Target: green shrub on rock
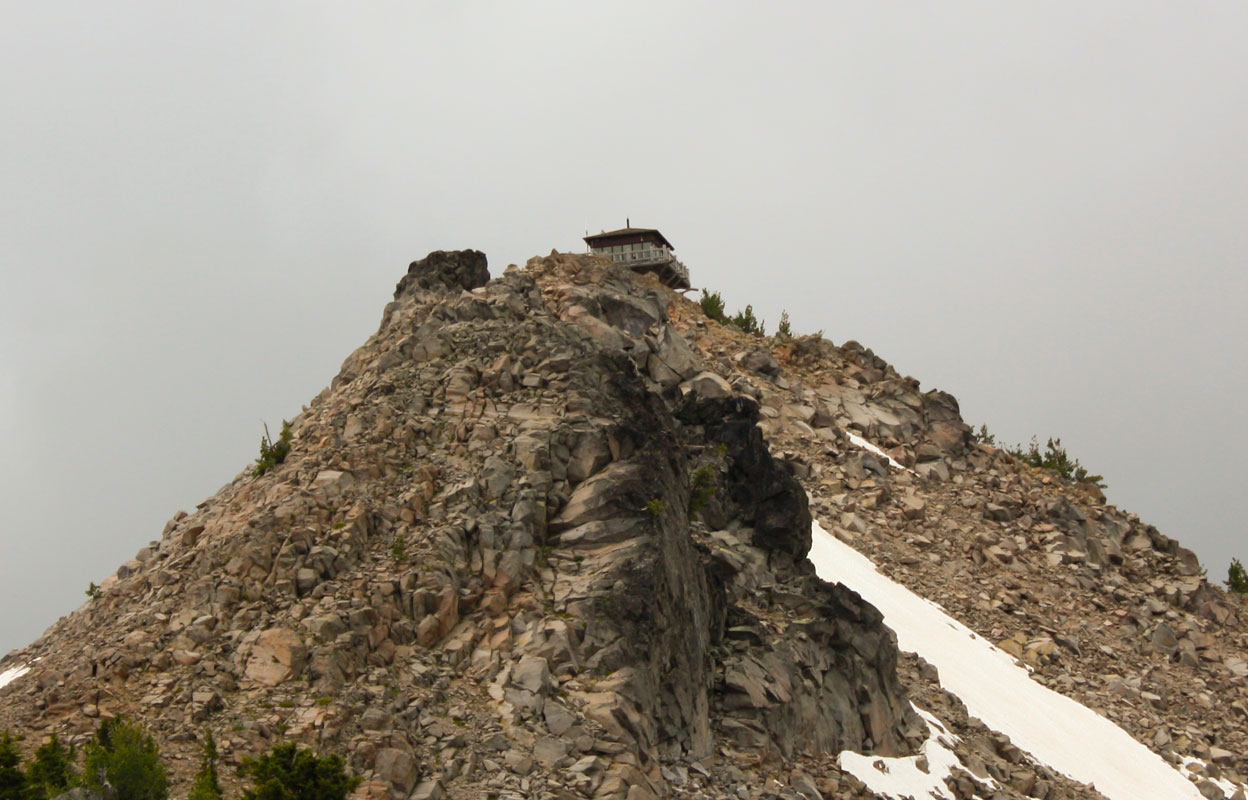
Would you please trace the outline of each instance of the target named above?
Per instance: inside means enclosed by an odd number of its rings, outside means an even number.
[[[212,731],[205,731],[205,737],[202,747],[201,766],[195,777],[193,786],[188,796],[188,800],[222,800],[223,792],[219,779],[217,768],[218,753]]]
[[[755,316],[751,305],[748,303],[744,310],[739,312],[729,319],[728,323],[745,333],[760,336],[764,335],[765,322],[758,320]]]
[[[7,730],[0,734],[0,800],[24,800],[27,796],[27,779],[20,767],[21,758],[14,739]]]
[[[1069,457],[1059,438],[1050,437],[1043,452],[1040,449],[1037,438],[1033,437],[1027,450],[1023,450],[1021,445],[1005,449],[1009,455],[1031,466],[1055,471],[1065,479],[1083,483],[1090,483],[1103,489],[1106,485],[1102,476],[1089,473],[1077,460]]]
[[[703,311],[709,318],[718,322],[723,325],[732,326],[748,334],[763,335],[765,323],[756,318],[751,305],[731,316],[726,313],[724,302],[719,291],[708,293],[704,288],[699,302]]]
[[[165,800],[168,796],[168,776],[162,764],[156,742],[140,727],[119,717],[102,722],[94,739],[87,745],[83,781],[87,788],[107,794],[112,793],[120,800]]]
[[[717,490],[716,477],[714,469],[708,466],[694,471],[691,476],[691,486],[688,516],[692,520],[699,511],[705,507]]]
[[[776,334],[777,338],[784,340],[788,340],[793,338],[793,334],[790,321],[789,316],[787,311],[782,311]]]
[[[1228,572],[1228,577],[1225,583],[1228,589],[1238,594],[1248,594],[1248,572],[1237,558],[1232,560]]]
[[[725,311],[724,301],[719,291],[708,293],[704,288],[701,295],[700,304],[703,311],[708,317],[722,324],[728,324],[728,318]]]
[[[74,767],[74,753],[61,742],[54,732],[49,741],[41,746],[35,751],[34,758],[27,769],[28,799],[33,800],[56,797],[70,788],[78,780]]]
[[[335,755],[320,757],[291,743],[277,745],[269,752],[256,759],[246,758],[239,769],[240,774],[251,779],[255,785],[243,793],[243,800],[343,800],[360,782],[360,778],[347,775],[342,759]]]
[[[408,556],[408,550],[405,537],[400,532],[396,537],[391,547],[391,555],[396,565],[401,565],[407,562]]]
[[[265,432],[260,444],[260,454],[256,461],[254,475],[258,477],[282,463],[290,452],[293,433],[288,420],[283,422],[277,443],[272,441],[266,424]]]

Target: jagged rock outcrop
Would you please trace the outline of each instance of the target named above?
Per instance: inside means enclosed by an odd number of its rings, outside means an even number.
[[[347,359],[330,388],[292,422],[294,445],[286,461],[262,477],[245,472],[191,514],[178,514],[163,535],[102,585],[103,594],[18,655],[36,661],[29,677],[3,695],[4,723],[82,738],[101,714],[142,716],[175,750],[200,724],[219,728],[220,747],[233,759],[284,737],[346,752],[353,768],[372,780],[364,790],[407,797],[424,779],[455,787],[456,796],[524,783],[599,797],[665,794],[664,766],[719,758],[718,748],[825,759],[846,748],[890,754],[910,752],[924,737],[896,676],[896,649],[878,614],[849,591],[821,584],[804,558],[811,541],[805,489],[767,452],[754,400],[698,391],[702,362],[667,319],[672,296],[657,284],[588,258],[556,256],[487,283],[483,254],[436,252],[411,266],[371,341]],[[695,509],[691,475],[700,468],[714,475],[709,503]],[[534,762],[554,770],[538,780]]]
[[[473,250],[459,251],[435,251],[410,265],[408,272],[397,284],[394,296],[396,301],[419,290],[430,291],[470,291],[485,285],[490,280],[485,253]]]
[[[294,445],[285,462],[260,477],[248,468],[103,581],[101,595],[0,664],[32,668],[0,693],[0,726],[81,741],[105,715],[141,718],[172,757],[176,781],[190,777],[199,728],[211,728],[228,763],[287,739],[342,754],[363,778],[357,797],[871,797],[833,758],[844,749],[886,756],[912,754],[927,735],[912,698],[954,726],[964,767],[949,782],[955,797],[1095,798],[967,716],[925,664],[899,654],[877,611],[850,590],[819,581],[807,560],[813,519],[1034,668],[1036,679],[1092,704],[1170,758],[1201,757],[1203,779],[1241,776],[1247,703],[1242,606],[1203,579],[1193,555],[1087,487],[1066,483],[975,441],[951,395],[926,391],[854,341],[837,347],[818,336],[768,341],[721,326],[654,279],[588,256],[553,254],[489,280],[483,253],[438,251],[411,265],[370,340],[346,359],[331,385],[293,420]],[[1214,725],[1207,718],[1215,696],[1230,713]]]
[[[817,336],[771,342],[780,370],[768,375],[750,366],[758,341],[709,322],[692,310],[676,326],[734,387],[759,399],[769,445],[812,494],[812,510],[829,530],[868,555],[892,578],[937,603],[1034,670],[1032,678],[1097,710],[1191,774],[1204,793],[1219,792],[1212,778],[1244,785],[1248,696],[1244,602],[1207,580],[1194,554],[1137,517],[1108,504],[1098,486],[1061,479],[1056,473],[1025,466],[994,446],[975,442],[952,396],[925,391],[855,342],[838,347]],[[1037,797],[1035,780],[1049,793],[1064,791],[992,736],[976,731],[970,719],[963,738],[978,743],[971,758],[995,779]],[[906,685],[927,709],[942,703],[917,666],[902,668]]]

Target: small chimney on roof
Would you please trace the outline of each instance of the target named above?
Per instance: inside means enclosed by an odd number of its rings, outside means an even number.
[[[632,227],[631,226],[631,221],[627,216],[626,218],[626,228]]]

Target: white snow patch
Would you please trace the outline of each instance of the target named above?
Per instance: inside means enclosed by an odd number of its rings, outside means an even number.
[[[845,584],[881,610],[887,624],[896,632],[900,649],[918,654],[938,669],[942,687],[961,698],[971,715],[1004,734],[1036,760],[1077,781],[1093,785],[1110,800],[1203,800],[1201,794],[1186,777],[1121,729],[1084,706],[1031,680],[1025,670],[1016,666],[1012,657],[980,638],[934,605],[879,573],[871,561],[825,531],[814,522],[810,557],[821,579]]]
[[[955,766],[962,766],[953,748],[959,741],[937,718],[914,706],[915,711],[926,720],[930,733],[917,756],[898,758],[883,758],[844,751],[838,757],[838,767],[860,779],[872,792],[896,800],[955,800],[944,781]],[[928,762],[926,772],[918,767],[919,756],[925,756]],[[998,788],[995,781],[986,779],[985,784]]]
[[[880,448],[850,430],[846,429],[845,432],[852,443],[876,455],[885,459],[892,467],[915,474],[914,471],[904,466],[893,458]]]
[[[13,681],[29,672],[31,667],[27,665],[16,666],[0,673],[0,689]]]

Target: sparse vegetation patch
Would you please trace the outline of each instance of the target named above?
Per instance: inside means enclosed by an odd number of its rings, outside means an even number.
[[[95,737],[87,746],[83,782],[87,788],[128,800],[165,800],[168,796],[168,778],[154,739],[136,724],[130,723],[120,716],[103,722],[97,730]]]
[[[714,468],[707,466],[694,471],[691,477],[691,489],[689,511],[690,520],[706,505],[717,490]]]
[[[1105,488],[1103,476],[1091,473],[1076,459],[1071,458],[1062,444],[1060,438],[1050,437],[1042,451],[1037,437],[1033,436],[1026,449],[1020,444],[1012,446],[998,444],[996,437],[988,430],[987,425],[982,425],[972,434],[976,442],[1003,449],[1009,456],[1030,466],[1056,471],[1062,478],[1070,481],[1093,484],[1099,488]]]
[[[700,304],[704,313],[710,318],[721,324],[734,327],[748,334],[757,335],[764,335],[765,322],[758,320],[749,304],[742,310],[731,316],[727,315],[722,297],[719,291],[709,293],[703,288]]]
[[[1245,569],[1239,559],[1233,558],[1228,571],[1228,577],[1225,584],[1230,591],[1243,595],[1248,593],[1248,570]]]
[[[260,444],[260,453],[254,469],[254,475],[258,477],[284,462],[291,449],[292,433],[289,421],[283,421],[281,431],[276,442],[272,442],[266,423],[265,432]]]
[[[343,800],[360,782],[360,778],[347,775],[342,759],[335,755],[321,757],[292,743],[275,745],[271,751],[255,759],[247,758],[239,768],[240,774],[251,779],[254,785],[243,793],[243,800]]]

